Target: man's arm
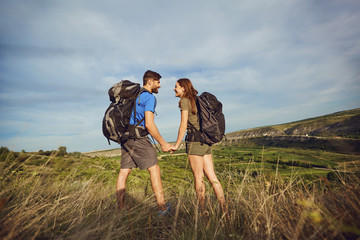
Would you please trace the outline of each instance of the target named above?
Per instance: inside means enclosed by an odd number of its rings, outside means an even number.
[[[145,125],[147,130],[152,137],[160,144],[163,151],[166,152],[170,151],[172,146],[164,140],[160,134],[156,125],[155,126],[154,117],[154,113],[150,111],[146,111],[145,114]]]

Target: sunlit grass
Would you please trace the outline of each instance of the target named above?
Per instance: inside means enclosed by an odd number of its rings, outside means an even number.
[[[198,212],[191,170],[185,155],[162,155],[159,163],[161,167],[166,200],[172,204],[171,216],[157,217],[157,208],[150,184],[148,171],[134,170],[129,177],[126,200],[129,210],[120,213],[116,208],[115,183],[120,165],[119,158],[56,156],[55,152],[50,156],[41,156],[35,153],[25,154],[6,153],[1,155],[0,168],[1,177],[0,200],[0,239],[7,239],[239,239],[347,239],[360,237],[360,197],[359,178],[354,171],[345,174],[336,168],[324,170],[289,166],[283,169],[281,164],[262,162],[267,158],[279,159],[279,156],[286,156],[290,150],[272,149],[242,149],[234,147],[218,147],[214,152],[217,156],[214,160],[217,173],[224,190],[228,205],[228,213],[222,213],[209,184],[206,180],[206,212]],[[326,159],[340,160],[342,156],[327,154]],[[336,178],[329,180],[324,172],[333,172]],[[308,151],[309,157],[313,158],[320,153]],[[352,170],[356,169],[359,165],[353,165]]]

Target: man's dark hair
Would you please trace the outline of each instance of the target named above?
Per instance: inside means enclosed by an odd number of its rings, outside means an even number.
[[[144,75],[143,78],[143,85],[147,85],[146,84],[149,78],[152,78],[156,80],[160,80],[161,76],[159,73],[149,70],[147,70]]]

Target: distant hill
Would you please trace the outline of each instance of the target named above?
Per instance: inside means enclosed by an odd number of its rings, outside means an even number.
[[[351,110],[343,111],[317,117],[302,120],[278,125],[260,127],[233,132],[226,134],[227,142],[234,144],[240,144],[247,145],[251,144],[256,145],[290,147],[313,148],[345,153],[360,154],[360,108]]]

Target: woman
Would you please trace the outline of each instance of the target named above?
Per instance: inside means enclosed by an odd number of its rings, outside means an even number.
[[[179,107],[181,110],[181,121],[175,146],[172,150],[174,151],[178,149],[187,130],[186,143],[186,150],[193,173],[195,181],[195,188],[198,201],[201,209],[203,209],[205,202],[205,185],[203,180],[204,176],[204,172],[210,182],[222,209],[225,210],[225,199],[222,187],[215,173],[211,151],[211,146],[205,144],[201,144],[199,137],[199,122],[197,114],[196,99],[197,92],[194,88],[190,80],[186,78],[182,78],[177,81],[175,87],[175,96],[180,98]]]

